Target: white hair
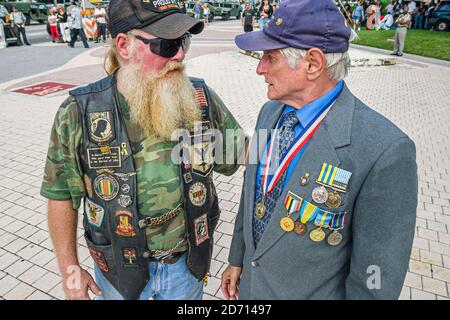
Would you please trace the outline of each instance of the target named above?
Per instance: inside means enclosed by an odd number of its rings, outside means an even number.
[[[350,59],[348,51],[341,53],[325,53],[325,56],[327,63],[325,68],[330,79],[333,80],[338,81],[343,79],[347,76],[350,65]],[[299,59],[303,59],[306,57],[307,51],[302,49],[293,48],[289,47],[279,51],[287,58],[289,67],[293,69],[297,68],[297,63]]]

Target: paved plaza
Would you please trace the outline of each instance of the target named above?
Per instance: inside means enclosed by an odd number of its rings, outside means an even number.
[[[47,149],[50,130],[56,110],[67,95],[67,90],[45,96],[28,95],[12,91],[37,83],[51,81],[77,85],[83,85],[101,78],[103,74],[101,57],[105,48],[94,48],[83,53],[59,68],[12,81],[0,83],[0,182],[0,299],[64,299],[60,278],[48,230],[46,216],[46,200],[39,193]],[[352,69],[346,81],[351,91],[367,104],[390,119],[411,137],[416,144],[419,179],[419,199],[416,232],[409,269],[400,299],[448,299],[450,295],[450,123],[449,100],[450,66],[442,66],[407,58],[398,58],[394,66],[359,66]],[[193,44],[193,55],[189,56],[186,62],[189,75],[203,78],[221,96],[228,107],[248,133],[252,132],[260,108],[266,100],[266,85],[263,78],[257,76],[255,72],[257,60],[238,52],[237,48],[228,40],[217,43],[218,50],[202,55],[202,48],[209,43],[198,42]],[[241,189],[243,167],[233,177],[214,175],[222,211],[220,222],[215,232],[214,258],[210,269],[211,277],[205,289],[204,299],[223,299],[220,289],[220,275],[226,266]],[[84,241],[80,214],[78,234],[80,262],[92,273],[92,262]],[[238,32],[240,27],[236,24],[209,26],[219,33]],[[354,48],[350,50],[352,56],[383,57],[375,53],[369,53]]]

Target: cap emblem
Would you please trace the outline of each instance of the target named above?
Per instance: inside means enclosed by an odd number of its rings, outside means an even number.
[[[177,0],[141,0],[142,4],[143,7],[148,10],[159,13],[165,12],[172,9],[179,9],[178,2]]]
[[[283,23],[283,19],[282,18],[278,18],[276,22],[276,25],[279,26]]]

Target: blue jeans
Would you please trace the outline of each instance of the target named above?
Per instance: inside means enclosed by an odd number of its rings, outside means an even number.
[[[198,280],[191,274],[186,265],[185,260],[185,254],[183,254],[175,264],[167,264],[155,262],[149,262],[150,280],[140,295],[140,300],[202,300],[204,282]],[[100,288],[102,292],[102,296],[96,297],[96,300],[123,300],[123,298],[119,293],[109,282],[94,263],[95,279],[97,284]]]
[[[259,26],[260,30],[263,30],[264,26],[270,21],[270,19],[260,18],[258,21]]]
[[[413,28],[416,29],[422,29],[423,27],[423,18],[424,18],[421,14],[420,16],[416,16],[415,19]]]

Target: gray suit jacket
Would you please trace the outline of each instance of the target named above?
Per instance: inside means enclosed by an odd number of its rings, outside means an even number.
[[[280,197],[264,233],[255,250],[252,233],[252,213],[254,204],[257,164],[249,164],[246,168],[240,206],[235,224],[234,234],[230,250],[229,261],[231,265],[243,267],[238,295],[240,299],[395,299],[399,297],[407,269],[411,251],[415,225],[418,186],[415,145],[404,133],[388,120],[362,103],[344,86],[343,91],[315,134]],[[319,243],[309,240],[309,232],[316,227],[309,222],[307,234],[298,235],[294,232],[286,233],[280,228],[279,221],[287,213],[283,203],[289,190],[323,209],[330,211],[348,211],[347,223],[342,231],[343,241],[337,246],[330,246],[325,240]],[[324,162],[337,166],[353,173],[347,191],[342,194],[342,204],[337,210],[313,203],[311,196],[312,190],[319,185],[315,181]],[[277,121],[283,110],[283,105],[275,100],[264,104],[257,121],[256,130],[274,128]],[[300,182],[305,172],[311,173],[310,183],[304,187]],[[265,141],[258,142],[255,134],[251,147],[251,153],[257,144],[265,146]]]

